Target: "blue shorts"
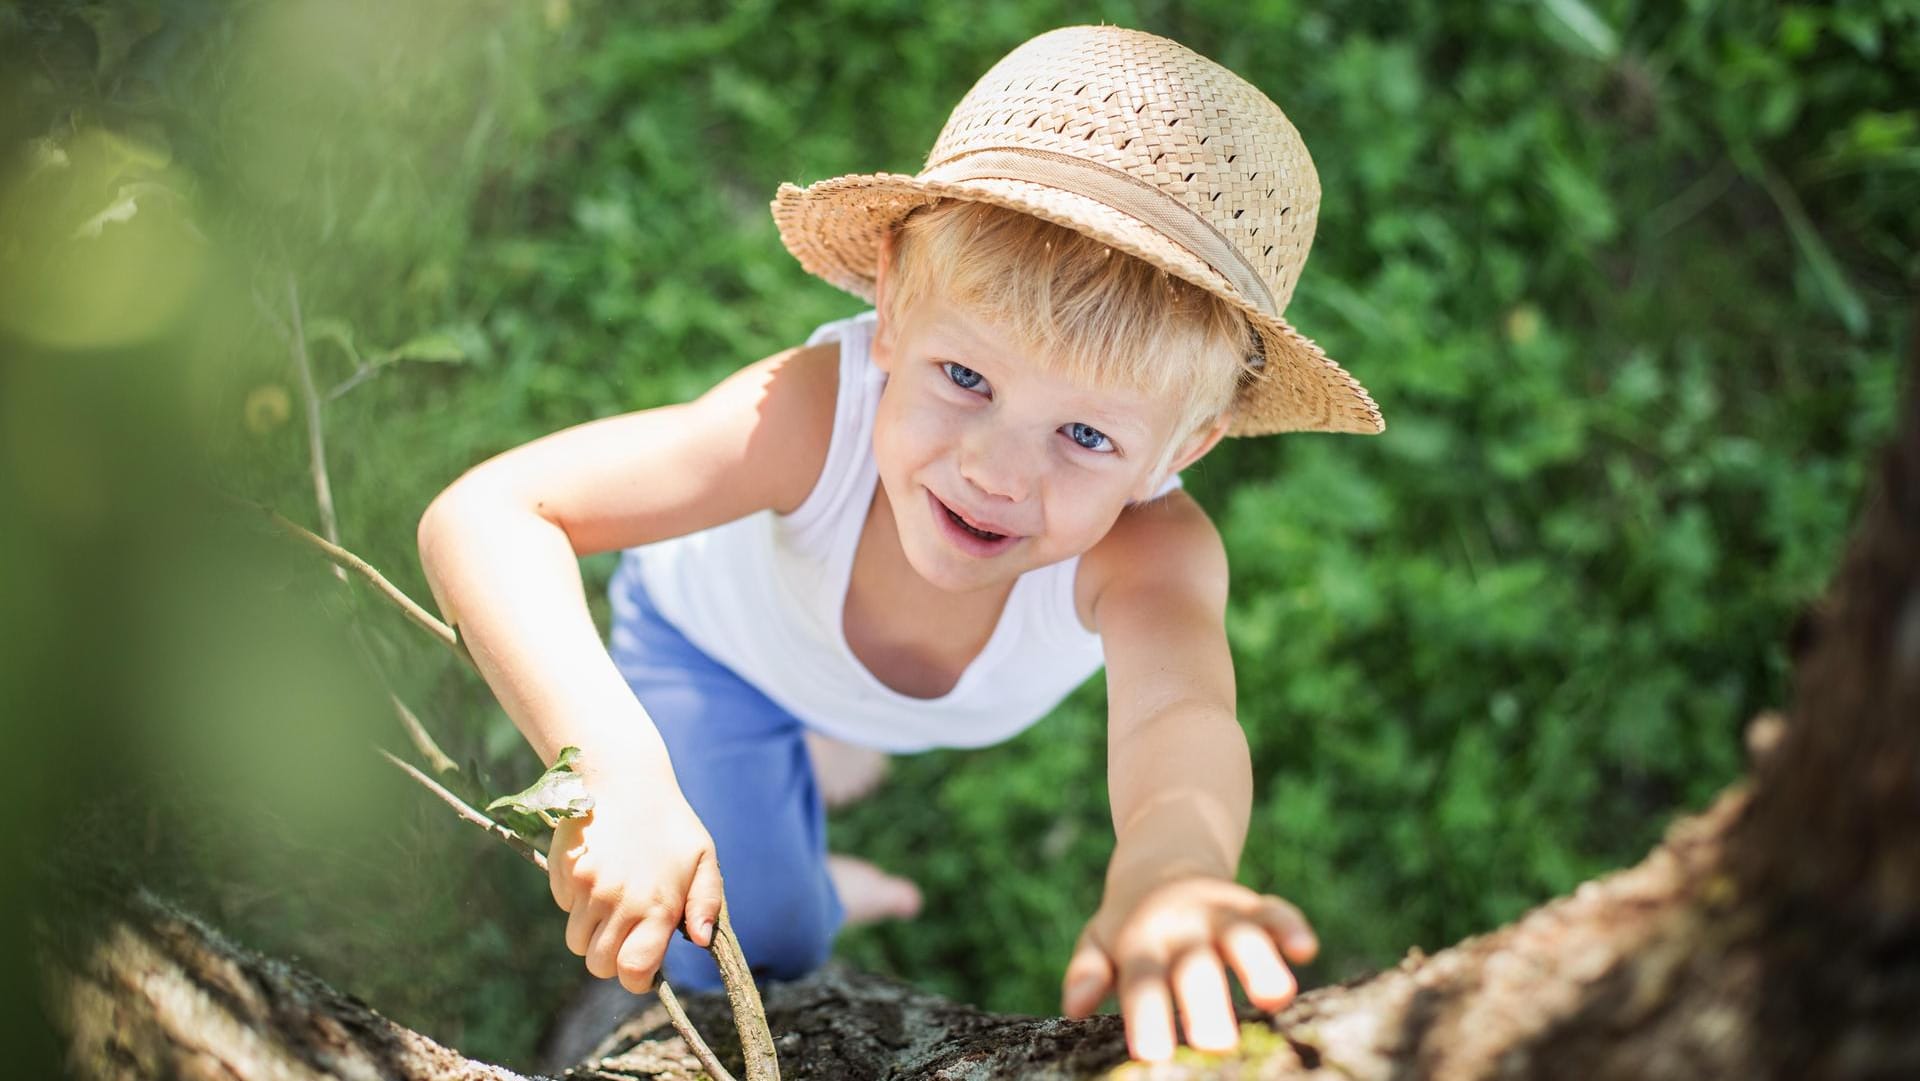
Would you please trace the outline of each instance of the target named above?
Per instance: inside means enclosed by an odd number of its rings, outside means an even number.
[[[731,923],[750,967],[759,978],[795,979],[825,964],[845,912],[827,873],[825,811],[803,735],[803,724],[733,672],[701,651],[660,615],[635,573],[618,573],[608,589],[615,613],[608,651],[664,739],[680,789],[715,841]],[[662,968],[663,976],[680,990],[716,990],[722,986],[712,956],[677,932],[671,939]]]

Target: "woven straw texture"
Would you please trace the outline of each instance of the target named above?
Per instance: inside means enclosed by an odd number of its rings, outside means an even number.
[[[982,76],[953,111],[919,174],[857,174],[800,186],[781,184],[771,208],[783,242],[808,271],[872,303],[879,243],[908,212],[946,197],[992,202],[1080,231],[1236,303],[1261,337],[1266,366],[1239,393],[1231,435],[1307,430],[1374,433],[1384,429],[1379,409],[1357,381],[1281,317],[1307,258],[1321,197],[1317,177],[1301,137],[1272,100],[1228,70],[1169,39],[1109,25],[1051,30],[1020,45]]]

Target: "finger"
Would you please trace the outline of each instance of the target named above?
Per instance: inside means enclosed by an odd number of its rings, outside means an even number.
[[[1122,965],[1119,997],[1131,1056],[1144,1061],[1157,1062],[1171,1058],[1175,1045],[1172,1006],[1165,964],[1157,959],[1130,959]]]
[[[570,911],[573,906],[573,899],[580,891],[578,881],[578,860],[585,850],[581,840],[580,827],[571,819],[565,819],[556,827],[547,852],[547,865],[550,889],[558,906],[563,910]]]
[[[617,974],[624,988],[635,994],[644,993],[652,987],[655,976],[663,960],[674,925],[663,918],[651,916],[635,925],[618,950],[616,960]]]
[[[1297,982],[1278,954],[1273,937],[1264,927],[1241,922],[1230,927],[1220,936],[1221,950],[1232,965],[1251,1002],[1260,1009],[1271,1012],[1284,1008],[1297,991]]]
[[[570,951],[584,958],[594,934],[611,913],[615,897],[605,893],[596,892],[586,895],[583,903],[577,903],[570,913],[566,927],[565,940]]]
[[[1267,896],[1255,916],[1279,941],[1282,953],[1290,960],[1302,964],[1310,962],[1318,952],[1318,940],[1304,916],[1297,907],[1280,898]]]
[[[585,958],[588,971],[597,978],[606,979],[616,975],[617,957],[618,951],[632,929],[639,921],[637,916],[622,909],[615,909],[599,927],[591,938]]]
[[[1112,986],[1113,965],[1105,950],[1095,942],[1090,932],[1083,932],[1063,976],[1062,1012],[1068,1018],[1081,1019],[1091,1014],[1105,998]]]
[[[1188,952],[1177,959],[1172,971],[1172,984],[1187,1042],[1197,1049],[1216,1052],[1230,1051],[1237,1045],[1238,1029],[1224,969],[1218,956],[1211,947],[1202,947]]]
[[[709,851],[703,855],[695,870],[687,901],[684,925],[688,936],[695,944],[703,948],[711,948],[713,934],[721,912],[724,899],[724,886],[715,855]]]
[[[568,881],[563,859],[550,855],[548,864],[550,891],[557,906],[564,911],[571,911],[571,887]]]

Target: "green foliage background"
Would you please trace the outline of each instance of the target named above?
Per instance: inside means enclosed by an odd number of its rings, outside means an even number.
[[[1920,242],[1920,3],[1611,2],[818,4],[309,0],[111,5],[68,1],[2,7],[0,329],[8,351],[10,641],[52,643],[13,660],[14,717],[74,717],[9,735],[82,752],[98,782],[37,854],[116,862],[264,951],[291,955],[395,1017],[475,1055],[526,1065],[544,1020],[582,977],[540,876],[383,770],[366,744],[400,745],[375,670],[501,792],[531,780],[538,764],[483,686],[364,591],[346,592],[321,562],[260,531],[178,517],[168,482],[192,475],[317,523],[288,328],[295,303],[322,392],[368,370],[323,410],[344,543],[424,600],[412,532],[425,503],[465,468],[507,447],[592,417],[679,400],[862,305],[802,272],[779,244],[766,208],[776,184],[862,171],[912,172],[970,82],[1020,40],[1056,25],[1106,21],[1172,36],[1257,83],[1305,134],[1326,191],[1316,245],[1288,317],[1370,386],[1390,422],[1381,438],[1287,436],[1224,445],[1187,477],[1225,532],[1236,580],[1229,620],[1259,788],[1242,880],[1298,901],[1326,944],[1307,981],[1340,979],[1487,928],[1642,853],[1675,813],[1697,808],[1739,773],[1743,721],[1789,699],[1785,639],[1832,564],[1891,408]],[[833,822],[835,844],[917,878],[931,902],[919,922],[847,934],[841,956],[996,1010],[1055,1013],[1060,967],[1097,898],[1107,845],[1101,687],[1096,679],[1047,722],[1000,748],[899,759],[885,789]],[[598,617],[612,555],[582,564]]]

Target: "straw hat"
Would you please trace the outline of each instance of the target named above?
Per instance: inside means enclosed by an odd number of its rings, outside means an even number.
[[[1075,26],[1046,32],[1020,45],[983,75],[952,112],[919,174],[850,174],[801,187],[782,183],[771,208],[783,242],[806,270],[871,303],[880,241],[907,213],[945,197],[986,202],[1028,213],[1091,236],[1228,300],[1242,310],[1259,336],[1265,363],[1236,397],[1232,436],[1311,430],[1372,434],[1384,429],[1379,409],[1360,383],[1281,317],[1308,255],[1320,199],[1317,175],[1298,132],[1270,99],[1232,72],[1171,40],[1118,26]]]

